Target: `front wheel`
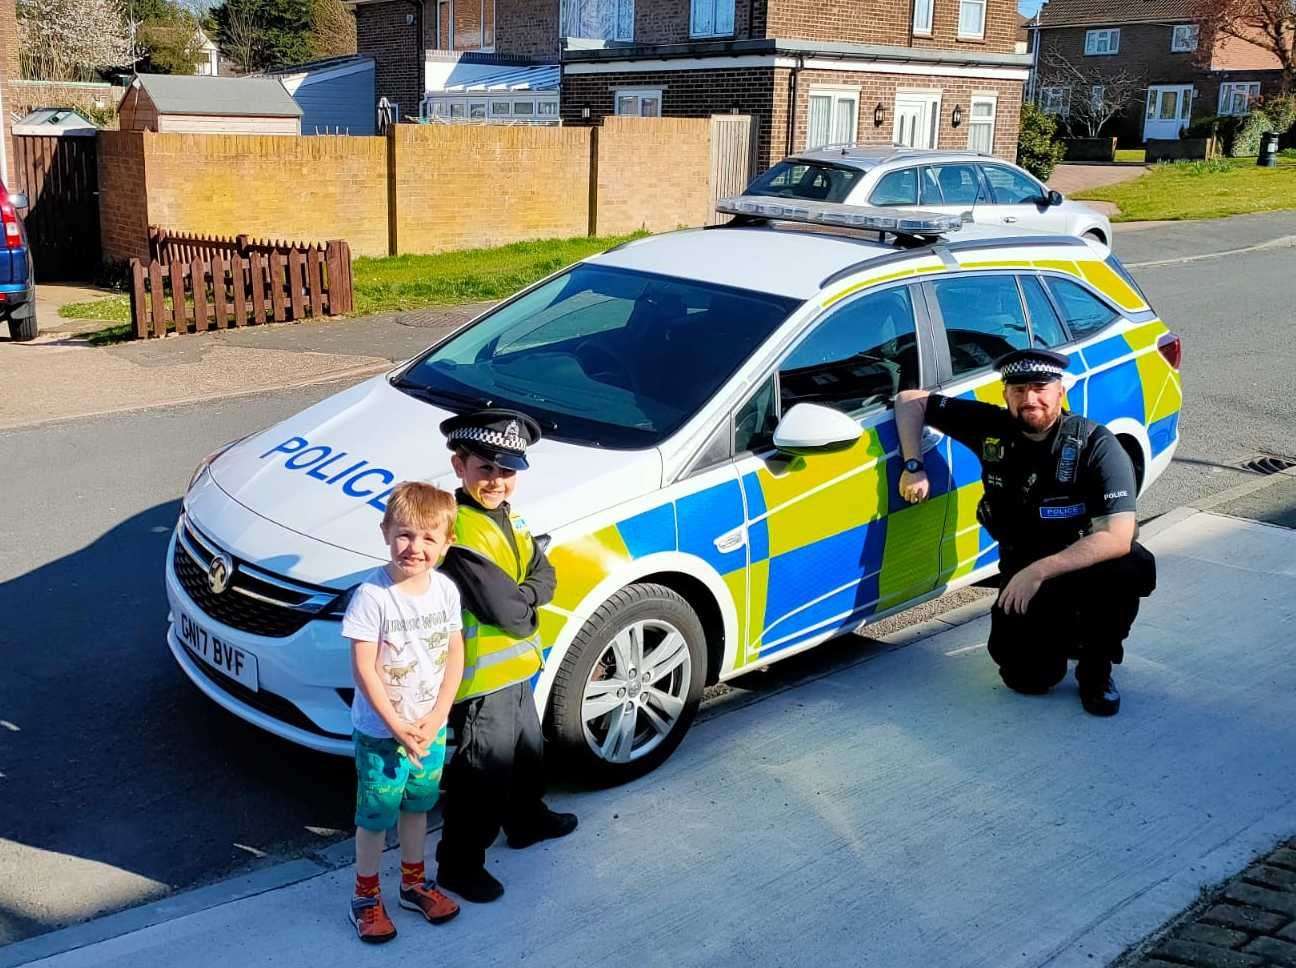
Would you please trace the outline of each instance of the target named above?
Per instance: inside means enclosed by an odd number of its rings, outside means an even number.
[[[576,636],[556,675],[551,705],[553,734],[559,746],[600,782],[619,783],[643,775],[662,763],[680,743],[694,719],[703,692],[706,669],[706,643],[702,626],[692,607],[675,591],[657,584],[636,584],[620,590],[601,606]]]

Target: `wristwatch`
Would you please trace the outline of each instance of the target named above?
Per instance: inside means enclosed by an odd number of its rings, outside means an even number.
[[[911,474],[916,473],[924,472],[926,468],[922,460],[910,458],[906,460],[903,465],[903,470]]]

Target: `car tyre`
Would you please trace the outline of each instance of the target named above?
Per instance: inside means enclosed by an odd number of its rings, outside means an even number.
[[[35,338],[38,334],[38,325],[36,316],[34,312],[32,314],[22,318],[9,318],[8,323],[11,340],[16,342],[29,341]]]
[[[657,768],[678,747],[696,715],[705,683],[707,657],[705,633],[696,612],[681,595],[663,585],[643,583],[621,589],[600,606],[574,639],[557,672],[552,692],[550,726],[560,754],[584,778],[608,785],[626,782]]]

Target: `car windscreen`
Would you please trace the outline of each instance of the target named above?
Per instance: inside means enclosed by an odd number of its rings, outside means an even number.
[[[844,168],[798,160],[786,160],[779,163],[757,178],[747,189],[745,194],[843,203],[865,172],[858,169]]]
[[[508,303],[418,359],[393,384],[407,393],[457,412],[488,406],[518,409],[540,420],[546,436],[574,443],[617,449],[654,447],[682,426],[801,303],[793,299],[672,277],[586,263],[574,267]]]

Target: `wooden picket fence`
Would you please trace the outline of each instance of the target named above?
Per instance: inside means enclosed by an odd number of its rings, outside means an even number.
[[[214,245],[183,262],[174,248],[167,253],[169,259],[131,260],[131,305],[135,339],[162,337],[172,330],[179,334],[346,314],[352,311],[353,299],[350,246],[343,240],[334,240],[321,245],[250,250],[244,255]]]
[[[257,239],[245,234],[234,236],[203,235],[173,231],[160,226],[149,226],[149,243],[150,257],[166,266],[173,260],[187,265],[195,259],[209,260],[213,254],[219,253],[229,259],[233,254],[247,258],[253,251],[266,255],[274,251],[287,251],[297,249],[305,253],[314,247],[324,251],[326,243]]]

